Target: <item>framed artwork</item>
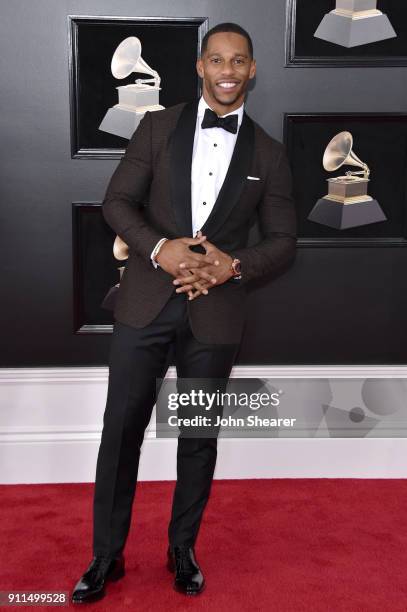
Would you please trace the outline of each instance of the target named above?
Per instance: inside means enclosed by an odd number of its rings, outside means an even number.
[[[116,236],[114,232],[105,221],[102,214],[102,204],[93,202],[87,203],[74,202],[72,206],[73,218],[73,281],[74,293],[73,297],[74,323],[74,333],[80,334],[87,333],[111,333],[113,326],[113,312],[102,308],[101,304],[109,289],[120,281],[119,267],[126,264],[115,259],[113,255],[113,244]]]
[[[117,118],[107,115],[116,113],[119,105],[121,113],[120,122],[136,115],[135,99],[130,96],[138,86],[138,110],[148,108],[152,110],[190,101],[200,95],[200,83],[195,67],[202,39],[208,28],[208,19],[204,17],[185,18],[78,16],[69,15],[68,19],[69,45],[71,140],[71,158],[118,159],[123,155],[129,139],[136,128],[137,124],[124,130],[117,129]],[[112,61],[114,56],[117,65],[115,70]],[[110,120],[107,126],[105,120],[107,116]],[[141,82],[136,88],[136,80]]]
[[[402,0],[287,0],[286,47],[286,67],[294,67],[335,66],[339,67],[354,66],[407,66],[407,3]]]
[[[297,207],[299,244],[305,246],[407,246],[407,114],[388,113],[376,114],[325,113],[305,114],[284,114],[284,138],[293,174],[295,199]],[[359,175],[355,182],[363,183],[369,199],[374,200],[382,213],[380,220],[364,219],[355,227],[336,228],[328,225],[320,219],[316,221],[309,218],[321,198],[326,198],[334,182],[327,179],[340,178],[348,180],[347,172]],[[349,213],[356,203],[365,214],[369,208],[352,196],[340,209]],[[367,180],[362,181],[365,167],[370,173]],[[338,134],[341,143],[338,149]]]

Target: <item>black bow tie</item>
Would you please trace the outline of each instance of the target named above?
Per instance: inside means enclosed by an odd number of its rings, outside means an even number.
[[[238,123],[238,114],[229,115],[225,117],[218,117],[216,113],[210,109],[206,108],[203,120],[201,125],[202,129],[210,128],[214,127],[218,127],[222,128],[231,133],[237,133]]]

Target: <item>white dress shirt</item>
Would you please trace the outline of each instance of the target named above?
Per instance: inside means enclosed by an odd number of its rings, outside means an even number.
[[[238,114],[238,129],[235,135],[219,127],[202,129],[201,125],[206,108],[210,108],[202,96],[199,100],[193,148],[191,174],[191,208],[193,237],[203,226],[213,208],[227,173],[244,113],[244,103],[237,109],[226,115],[233,114]],[[164,239],[161,239],[154,248],[151,257],[155,254],[158,247],[163,243]],[[157,267],[157,263],[152,259],[153,266]]]

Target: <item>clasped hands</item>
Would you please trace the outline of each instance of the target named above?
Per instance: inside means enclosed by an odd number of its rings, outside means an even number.
[[[210,288],[225,282],[233,276],[233,272],[231,268],[232,257],[219,249],[207,240],[199,231],[197,237],[193,238],[185,237],[165,241],[156,257],[157,264],[174,277],[173,284],[178,287],[176,293],[188,293],[189,301],[201,295],[207,295]],[[205,250],[205,254],[194,253],[189,247],[200,243]]]

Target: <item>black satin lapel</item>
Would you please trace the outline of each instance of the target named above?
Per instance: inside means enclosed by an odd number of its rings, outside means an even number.
[[[171,199],[180,236],[192,236],[191,186],[191,172],[193,145],[195,132],[198,103],[198,100],[185,105],[180,115],[174,131],[171,137],[170,146],[170,173]]]
[[[251,119],[244,113],[243,119],[238,134],[234,150],[226,177],[210,215],[201,229],[202,233],[210,238],[222,225],[238,200],[250,170],[254,153],[254,125]]]

